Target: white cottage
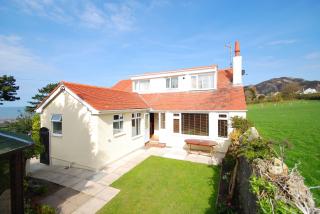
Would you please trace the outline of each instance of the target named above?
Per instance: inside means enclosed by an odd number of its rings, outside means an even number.
[[[55,165],[69,165],[96,170],[100,169],[108,164],[142,147],[151,140],[160,142],[177,149],[183,149],[185,139],[206,139],[218,142],[217,151],[226,152],[228,145],[228,135],[231,131],[230,118],[234,116],[246,117],[246,106],[242,83],[242,58],[240,54],[239,43],[236,42],[232,68],[220,70],[214,65],[161,72],[149,73],[133,76],[129,79],[120,81],[111,88],[99,87],[67,82],[61,82],[56,88],[38,107],[36,111],[41,115],[41,123],[42,131],[48,133],[45,162]]]

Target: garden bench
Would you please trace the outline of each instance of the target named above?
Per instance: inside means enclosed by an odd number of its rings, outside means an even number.
[[[210,140],[191,139],[186,139],[185,142],[188,148],[188,152],[190,155],[191,151],[191,146],[196,146],[209,147],[210,155],[212,158],[214,151],[214,147],[218,144],[214,141]]]

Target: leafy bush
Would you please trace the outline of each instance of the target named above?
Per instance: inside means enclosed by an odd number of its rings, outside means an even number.
[[[246,140],[247,139],[243,140],[239,147],[238,156],[243,156],[245,157],[251,162],[255,159],[259,158],[264,159],[269,159],[275,156],[275,153],[272,147],[273,143],[272,141],[268,141],[261,138],[257,138],[259,139],[254,139],[250,141]]]
[[[241,134],[245,132],[251,127],[253,127],[253,123],[245,118],[237,116],[231,118],[232,124],[232,128],[238,129],[241,133]]]
[[[239,139],[242,133],[241,132],[239,129],[235,129],[230,133],[229,138],[230,139],[232,143],[238,143],[239,141]]]
[[[320,93],[314,93],[312,94],[300,94],[296,96],[297,99],[312,100],[320,100]]]
[[[41,214],[55,214],[55,209],[48,205],[40,205],[38,209],[38,213]]]
[[[40,142],[40,116],[37,114],[35,114],[32,119],[32,124],[31,137],[34,142],[34,146],[32,148],[25,150],[24,154],[26,159],[37,157],[42,153],[43,149],[43,147]]]

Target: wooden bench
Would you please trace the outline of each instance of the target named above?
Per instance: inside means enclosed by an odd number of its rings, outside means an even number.
[[[208,140],[192,139],[186,139],[185,142],[188,148],[188,153],[190,154],[191,152],[191,148],[192,144],[194,146],[198,146],[209,147],[210,152],[210,156],[212,157],[214,152],[214,147],[218,144],[214,141]]]

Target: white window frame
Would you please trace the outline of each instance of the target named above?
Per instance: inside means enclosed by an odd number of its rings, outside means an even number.
[[[52,114],[51,118],[52,134],[54,136],[62,136],[62,116],[61,114]],[[54,123],[60,123],[61,125],[60,124],[61,128],[61,129],[58,133],[55,129],[55,127]],[[55,117],[57,118],[54,118]]]
[[[167,77],[166,80],[166,89],[178,89],[179,87],[179,77],[177,76],[173,76],[175,77]],[[176,87],[172,87],[174,86],[172,80],[173,79],[177,79],[177,83]],[[168,83],[170,84],[167,84]]]
[[[141,113],[132,113],[131,126],[132,137],[142,136],[141,135]]]
[[[149,123],[150,118],[149,120],[150,116],[149,113],[145,113],[144,115],[145,125],[145,129],[149,129],[150,124]]]
[[[123,129],[124,123],[124,118],[123,114],[114,114],[113,117],[113,135],[116,136],[124,134],[124,127]],[[114,124],[116,123],[120,124],[117,126],[120,128],[116,129],[115,130]],[[118,116],[118,119],[115,119],[116,116]]]
[[[166,129],[166,113],[165,112],[161,112],[160,115],[160,129]]]
[[[174,123],[174,119],[178,119],[179,121],[179,132],[177,133],[174,132],[174,126],[172,129],[172,133],[175,134],[181,134],[181,123],[182,125],[181,118],[181,113],[173,113],[173,118],[172,122]]]
[[[137,91],[146,91],[150,89],[150,80],[148,79],[144,79],[146,80],[138,80],[134,81],[134,90]],[[141,88],[142,82],[148,83],[147,84],[147,88],[143,88],[143,89]]]
[[[190,80],[191,88],[197,90],[203,90],[214,89],[215,85],[215,75],[212,73],[205,73],[203,74],[191,75]],[[208,87],[205,87],[201,86],[200,88],[200,80],[201,82],[201,84],[202,86],[204,81],[203,80],[201,81],[200,79],[201,77],[205,77],[205,76],[209,78]],[[195,78],[195,86],[193,85],[193,81]],[[210,80],[211,78],[211,82]]]
[[[229,115],[227,112],[222,112],[218,113],[218,119],[217,124],[218,122],[217,127],[217,132],[218,138],[223,139],[227,139],[229,135],[230,131]],[[227,122],[227,136],[225,137],[219,136],[219,123],[218,121],[220,120],[226,120]],[[221,115],[225,115],[227,117],[221,117]]]

